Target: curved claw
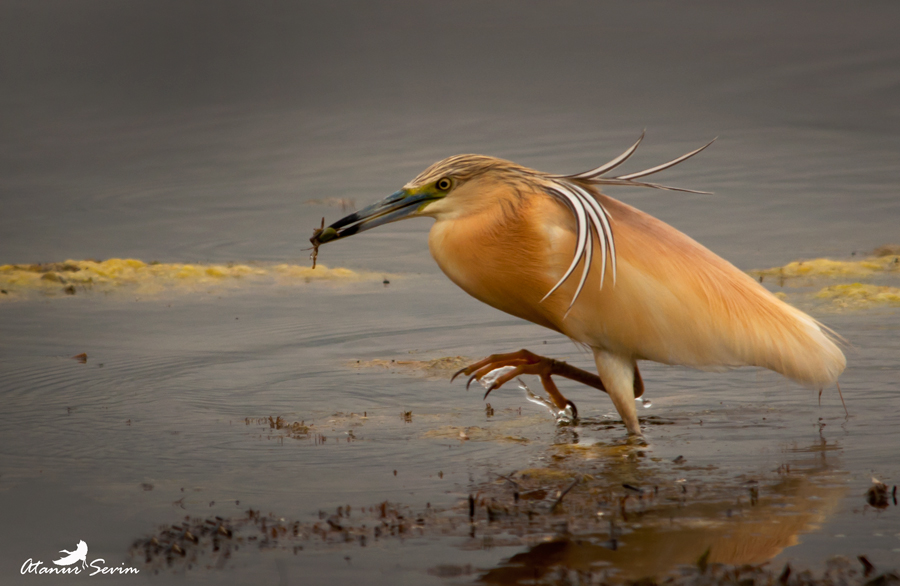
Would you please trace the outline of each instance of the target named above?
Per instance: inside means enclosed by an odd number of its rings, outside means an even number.
[[[486,400],[487,396],[494,390],[500,386],[496,383],[498,382],[494,382],[486,391],[484,395],[483,400]]]
[[[539,376],[546,392],[552,400],[552,404],[557,411],[570,411],[574,420],[578,417],[577,407],[560,393],[550,375],[560,375],[603,391],[608,392],[598,376],[574,367],[562,362],[539,356],[523,349],[516,352],[504,354],[494,354],[457,371],[450,377],[453,382],[461,373],[469,376],[465,389],[469,390],[473,381],[480,381],[484,384],[490,383],[483,397],[485,401],[492,391],[499,388],[517,376],[527,374]],[[499,369],[506,369],[503,373],[496,373],[493,380],[485,381],[483,377]],[[635,397],[640,396],[640,391],[636,382]]]
[[[576,405],[571,400],[567,400],[566,403],[567,403],[567,407],[571,408],[573,420],[577,420],[578,418],[578,411]]]
[[[451,384],[455,379],[455,378],[466,371],[470,367],[464,367],[453,374],[451,378]]]

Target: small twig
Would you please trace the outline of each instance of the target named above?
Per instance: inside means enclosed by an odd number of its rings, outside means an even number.
[[[515,471],[507,475],[503,475],[495,473],[498,477],[508,482],[518,491],[519,487],[518,483],[510,478],[514,473],[515,475]]]
[[[555,510],[562,502],[563,498],[580,482],[581,478],[576,478],[567,488],[560,493],[557,499],[552,506],[551,511]]]
[[[875,566],[869,561],[865,555],[860,555],[856,557],[863,566],[864,570],[864,577],[868,577],[875,569]]]
[[[787,583],[792,571],[789,563],[786,563],[785,566],[778,579],[779,583],[783,585],[787,584]]]
[[[708,547],[706,551],[702,554],[698,560],[696,565],[701,574],[705,573],[708,567],[708,561],[711,551],[711,547]]]

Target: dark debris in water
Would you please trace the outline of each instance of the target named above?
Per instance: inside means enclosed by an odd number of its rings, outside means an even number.
[[[385,501],[369,508],[354,508],[349,505],[338,507],[334,513],[319,511],[319,519],[311,523],[277,517],[271,513],[264,515],[258,510],[249,509],[242,516],[229,518],[185,516],[180,524],[162,527],[152,535],[136,540],[131,546],[131,557],[142,561],[152,570],[175,569],[220,569],[239,551],[280,550],[296,553],[310,547],[364,546],[380,539],[423,536],[426,517],[433,518],[435,512],[427,510],[416,516],[406,507]]]
[[[365,412],[361,414],[337,412],[332,415],[333,419],[329,419],[319,425],[305,420],[297,421],[290,421],[281,416],[255,417],[248,417],[244,419],[245,426],[251,429],[254,436],[263,439],[279,441],[283,443],[285,438],[296,440],[305,440],[316,445],[322,445],[327,443],[330,436],[333,441],[355,442],[358,438],[352,429],[361,425],[368,418]],[[334,433],[336,420],[340,420],[342,425],[351,428],[338,435],[338,437],[325,435],[326,428]],[[411,422],[411,412],[409,418]]]
[[[846,552],[864,556],[851,567],[836,565],[817,575],[798,569],[769,567],[764,564],[822,521],[847,493],[846,481],[834,473],[830,445],[823,438],[807,449],[796,449],[778,467],[767,472],[729,473],[714,466],[691,465],[684,457],[658,458],[645,444],[585,441],[570,427],[561,427],[555,441],[530,469],[488,471],[483,480],[456,487],[463,495],[454,506],[415,508],[398,502],[364,502],[319,512],[317,518],[288,518],[251,509],[242,515],[226,518],[194,513],[133,542],[132,556],[155,572],[222,568],[242,556],[273,550],[299,553],[373,546],[385,540],[437,540],[464,552],[514,546],[519,552],[492,568],[443,565],[429,569],[429,574],[490,584],[574,584],[790,586],[890,586],[895,578],[883,568],[862,567],[865,552]],[[244,423],[265,438],[290,437],[323,444],[326,439],[315,424],[272,416],[246,419]],[[333,413],[327,424],[361,425],[370,418],[364,413]],[[870,489],[876,503],[892,496],[886,486]],[[648,424],[669,425],[671,421],[654,417]],[[592,428],[606,424],[606,420],[585,421]],[[401,412],[401,421],[412,420],[412,412]]]
[[[864,556],[857,556],[858,564],[843,556],[828,559],[823,572],[798,571],[787,565],[779,569],[764,563],[723,563],[715,561],[714,546],[709,546],[698,556],[660,572],[653,572],[651,560],[644,566],[649,574],[639,577],[598,561],[626,554],[631,532],[611,521],[608,539],[602,540],[591,534],[574,535],[572,519],[545,507],[530,505],[516,510],[491,498],[471,496],[456,509],[440,510],[428,506],[418,513],[406,506],[386,501],[370,507],[339,506],[334,512],[320,511],[316,521],[308,522],[287,519],[249,509],[241,517],[184,517],[182,523],[161,527],[154,534],[135,540],[130,549],[131,558],[151,571],[219,570],[236,561],[237,556],[275,550],[295,553],[307,550],[366,547],[384,540],[403,540],[442,535],[464,539],[456,544],[462,549],[489,549],[500,546],[523,545],[527,549],[494,568],[486,569],[465,565],[441,564],[426,570],[431,575],[449,578],[476,576],[482,584],[556,586],[595,585],[668,586],[900,586],[897,572],[880,570]]]
[[[849,558],[837,556],[827,561],[824,571],[814,572],[809,570],[793,571],[789,563],[780,568],[770,567],[766,564],[751,564],[733,565],[710,563],[702,556],[695,564],[682,566],[664,575],[657,577],[646,577],[635,580],[623,580],[607,569],[579,569],[561,564],[544,573],[536,572],[531,568],[523,565],[510,571],[506,567],[488,571],[479,578],[481,583],[509,586],[530,584],[544,586],[608,586],[626,584],[630,586],[717,586],[721,585],[738,586],[895,586],[900,583],[900,576],[895,572],[888,571],[869,578],[870,573],[860,571]],[[565,539],[544,544],[545,556],[561,559],[584,544]]]
[[[879,509],[886,509],[892,502],[895,507],[898,503],[897,496],[897,485],[891,489],[885,484],[873,478],[873,484],[866,492],[865,497],[868,504],[873,507]]]
[[[288,422],[281,416],[270,416],[259,418],[244,418],[245,425],[249,426],[253,425],[258,426],[267,426],[269,430],[277,432],[278,438],[288,437],[295,439],[309,439],[313,432],[314,424],[306,425],[305,421],[297,422]]]
[[[165,526],[134,542],[131,556],[155,572],[223,568],[240,555],[256,555],[269,550],[299,552],[367,547],[386,540],[444,539],[449,546],[465,551],[515,546],[520,552],[491,568],[474,568],[469,565],[440,565],[428,570],[433,576],[474,579],[485,584],[576,584],[789,586],[888,586],[896,584],[896,574],[865,565],[862,560],[832,562],[822,574],[766,566],[766,562],[791,544],[842,498],[846,488],[829,475],[830,468],[821,453],[810,459],[805,455],[765,475],[728,477],[708,468],[693,470],[681,463],[658,459],[636,446],[603,444],[589,446],[553,445],[546,466],[502,473],[490,472],[484,481],[467,484],[466,495],[455,506],[415,508],[394,502],[339,507],[310,519],[290,519],[251,509],[236,517],[185,516],[179,524]],[[293,430],[295,424],[276,416],[252,421],[273,431]]]

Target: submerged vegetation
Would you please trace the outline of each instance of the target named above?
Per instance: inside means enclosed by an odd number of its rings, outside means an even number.
[[[561,426],[556,443],[540,448],[543,455],[521,470],[487,471],[454,490],[459,496],[455,504],[414,506],[392,501],[350,503],[300,519],[252,509],[231,517],[190,514],[133,541],[131,557],[150,571],[215,571],[240,563],[239,557],[277,551],[302,555],[382,546],[387,542],[443,541],[463,551],[513,547],[519,551],[491,567],[441,564],[426,569],[430,575],[496,585],[626,584],[803,586],[807,585],[886,586],[898,581],[894,568],[876,568],[861,551],[846,552],[860,558],[838,557],[810,570],[769,561],[824,521],[847,493],[847,478],[836,470],[839,447],[823,438],[811,446],[794,448],[778,469],[750,474],[693,464],[690,458],[661,459],[643,445],[623,441],[579,443],[579,429]],[[280,415],[245,420],[252,433],[282,434],[300,439],[319,435],[322,430],[354,429],[362,436],[364,426],[391,427],[390,418],[338,413],[314,422],[291,423]],[[419,435],[419,441],[444,442],[454,437],[444,433],[446,416],[426,418],[425,427],[439,426]],[[530,418],[511,412],[497,418],[525,430],[536,428]],[[891,505],[891,493],[887,485],[878,485],[886,496],[874,505],[870,494],[859,497],[877,510]],[[604,429],[605,420],[586,420],[581,430]],[[505,441],[501,432],[486,441]]]

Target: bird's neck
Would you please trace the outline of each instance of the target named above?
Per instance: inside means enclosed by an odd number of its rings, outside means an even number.
[[[557,330],[544,313],[539,301],[552,284],[546,276],[533,270],[535,258],[542,256],[545,243],[537,240],[527,220],[533,198],[512,196],[495,202],[492,206],[458,217],[437,217],[429,236],[429,249],[440,268],[453,282],[475,298],[505,312]]]

